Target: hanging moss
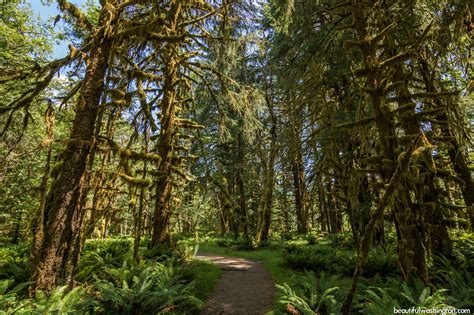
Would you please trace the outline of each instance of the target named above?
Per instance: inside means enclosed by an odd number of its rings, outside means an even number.
[[[111,150],[117,153],[120,157],[133,160],[150,161],[156,162],[160,162],[162,158],[158,155],[153,153],[147,152],[136,152],[130,149],[127,149],[120,146],[115,142],[110,139],[106,139],[109,145]]]
[[[92,25],[85,15],[74,5],[67,1],[63,0],[59,0],[58,3],[61,10],[66,12],[75,19],[76,22],[79,27],[84,28],[90,30],[92,30]]]
[[[177,118],[176,121],[177,125],[184,128],[197,129],[203,129],[206,127],[202,125],[201,125],[190,119]]]
[[[144,179],[140,177],[136,177],[130,176],[124,173],[115,173],[118,175],[123,179],[129,184],[135,186],[146,187],[151,186],[152,182],[148,179]]]

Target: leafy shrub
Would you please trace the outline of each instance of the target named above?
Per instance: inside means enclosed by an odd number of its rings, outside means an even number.
[[[179,241],[176,246],[175,253],[179,258],[180,259],[184,261],[189,261],[193,259],[197,253],[198,249],[199,249],[199,245],[192,242],[184,241]]]
[[[14,281],[12,280],[7,279],[5,280],[0,280],[0,306],[1,306],[3,310],[7,310],[6,314],[9,314],[11,309],[16,305],[18,297],[18,293],[26,286],[29,284],[24,285],[19,287],[12,288],[14,289],[9,290]],[[0,314],[2,314],[1,310]]]
[[[12,261],[5,261],[0,267],[0,279],[5,279],[12,280],[16,284],[27,282],[29,279],[30,272],[28,263],[23,261],[18,262]]]
[[[130,253],[132,244],[133,242],[131,238],[108,238],[106,239],[95,239],[87,240],[84,245],[84,253],[90,252],[94,252],[100,255],[104,255],[109,254],[112,256],[117,257],[117,260],[124,260],[125,256]]]
[[[17,244],[13,245],[10,245],[0,248],[0,279],[6,279],[13,280],[12,284],[17,285],[28,281],[30,273],[28,260],[29,258],[29,245],[25,244]]]
[[[318,235],[312,233],[308,233],[302,238],[308,242],[308,245],[314,245],[318,243]]]

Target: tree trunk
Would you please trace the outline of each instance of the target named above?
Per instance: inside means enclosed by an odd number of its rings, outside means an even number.
[[[43,222],[43,230],[47,231],[42,238],[33,242],[41,244],[31,260],[33,273],[34,285],[33,290],[43,290],[49,292],[55,285],[64,283],[72,280],[72,270],[68,270],[68,265],[74,254],[74,242],[81,232],[84,209],[80,203],[83,199],[84,187],[84,177],[89,156],[93,143],[93,137],[99,104],[104,86],[103,82],[107,67],[111,42],[108,38],[102,38],[100,43],[91,50],[85,77],[78,103],[70,137],[63,156],[61,169],[59,175],[54,181],[47,197],[43,217],[39,218],[38,222]],[[103,13],[100,19],[104,19]]]
[[[273,197],[274,183],[275,181],[274,176],[275,172],[274,170],[274,166],[277,150],[276,146],[277,136],[277,120],[272,108],[269,104],[270,100],[267,100],[267,102],[271,116],[272,123],[270,132],[271,138],[269,156],[266,162],[264,175],[265,173],[263,193],[261,204],[261,211],[260,224],[257,237],[257,243],[261,242],[265,242],[268,240],[271,222],[271,216]]]
[[[340,215],[340,211],[339,211],[335,194],[335,184],[332,177],[327,178],[329,179],[327,183],[328,195],[328,209],[332,209],[329,212],[329,219],[330,233],[336,234],[340,233],[341,229],[341,225],[342,221]]]
[[[239,235],[241,232],[244,238],[248,238],[249,234],[248,233],[248,221],[246,203],[245,188],[243,176],[243,173],[245,169],[245,161],[244,144],[241,133],[239,132],[237,140],[238,171],[236,175],[237,186],[239,194],[239,207],[240,205],[239,214]]]
[[[175,117],[177,92],[176,89],[176,82],[178,79],[178,66],[177,61],[173,47],[166,47],[163,52],[164,56],[164,76],[165,78],[163,100],[161,103],[161,123],[158,144],[158,153],[162,159],[158,168],[158,177],[156,182],[155,213],[154,211],[153,230],[151,245],[153,247],[158,245],[165,246],[169,246],[171,241],[170,236],[170,227],[171,207],[170,202],[173,187],[172,178],[173,157],[175,152],[173,143],[177,132]]]
[[[299,146],[292,161],[292,169],[294,189],[295,203],[295,207],[297,223],[297,234],[306,234],[308,231],[308,220],[306,213],[306,209],[305,198],[306,192],[304,178],[304,167],[302,159],[301,150]]]
[[[51,167],[52,143],[54,138],[54,134],[53,130],[54,124],[54,110],[50,103],[45,113],[45,122],[47,138],[47,154],[45,167],[44,172],[40,186],[40,197],[38,211],[35,220],[33,228],[33,242],[30,259],[30,264],[35,265],[36,263],[37,255],[40,249],[44,236],[44,213],[46,204],[46,200],[48,187],[48,183],[50,175]]]
[[[467,209],[467,213],[470,220],[471,230],[474,230],[474,184],[466,155],[452,129],[450,119],[444,110],[436,116],[436,120],[449,123],[446,125],[441,125],[440,127],[442,135],[450,138],[448,149],[448,154],[454,169],[458,176],[464,181],[464,185],[461,185],[461,190]],[[420,57],[419,59],[422,69],[422,75],[425,86],[427,92],[435,93],[439,92],[436,88],[433,82],[429,65],[427,61]],[[444,105],[441,104],[439,99],[435,99],[434,102],[439,109]]]

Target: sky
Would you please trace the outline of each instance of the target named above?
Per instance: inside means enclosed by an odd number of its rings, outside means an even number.
[[[34,12],[38,13],[42,20],[46,22],[50,19],[49,23],[53,23],[52,17],[56,17],[59,13],[58,7],[56,1],[49,5],[45,5],[42,0],[27,0],[24,2],[30,5]],[[69,53],[68,42],[63,41],[58,44],[54,44],[53,59],[57,59],[62,58]],[[68,0],[72,3],[79,7],[87,2],[85,0]],[[60,29],[62,26],[61,22],[56,25],[56,29]]]

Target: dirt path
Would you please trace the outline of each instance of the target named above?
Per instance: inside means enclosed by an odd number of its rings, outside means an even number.
[[[240,258],[224,256],[217,254],[199,252],[197,255],[199,259],[212,261],[222,269],[223,273],[222,277],[210,295],[205,308],[202,314],[206,315],[225,314],[260,315],[270,311],[273,303],[275,287],[273,280],[267,270],[263,267],[261,263]]]

